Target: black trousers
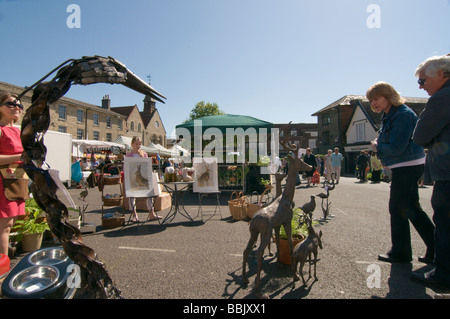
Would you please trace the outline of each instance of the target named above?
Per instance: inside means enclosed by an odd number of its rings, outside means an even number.
[[[436,226],[435,237],[436,248],[435,249],[435,271],[436,279],[440,281],[445,285],[450,286],[450,181],[437,181],[434,183],[433,194],[431,200],[432,206],[434,211],[433,220]]]
[[[427,247],[426,256],[434,257],[434,233],[435,229],[434,225],[426,213],[423,211],[419,202],[418,185],[418,181],[422,174],[424,169],[424,165],[401,167],[392,169],[392,175],[389,204],[389,209],[391,220],[391,235],[392,247],[390,253],[391,257],[406,259],[412,259],[411,237],[409,223],[410,221],[421,237]]]

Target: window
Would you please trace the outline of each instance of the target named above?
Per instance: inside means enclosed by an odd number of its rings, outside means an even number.
[[[84,119],[84,114],[83,110],[77,110],[77,122],[79,123],[83,123]]]
[[[106,140],[107,142],[111,142],[112,140],[112,134],[110,133],[106,133]]]
[[[63,105],[59,105],[58,107],[59,119],[64,120],[66,120],[66,106]]]
[[[154,124],[155,128],[158,128],[159,126],[159,122],[157,121],[156,120]]]
[[[118,130],[122,130],[123,128],[122,127],[123,123],[121,119],[118,119],[118,123],[117,121],[118,126]]]
[[[83,139],[83,129],[79,129],[78,127],[77,132],[77,139]]]
[[[67,127],[65,126],[58,126],[58,132],[62,133],[66,133],[67,131]]]
[[[100,140],[100,132],[98,131],[93,131],[93,139],[96,140]]]
[[[107,128],[111,128],[111,117],[110,116],[106,116],[106,126]]]
[[[99,125],[99,116],[98,114],[94,114],[93,117],[93,124],[97,126]]]
[[[134,123],[135,122],[131,121],[130,126],[130,130],[133,131],[134,131]]]
[[[324,114],[322,117],[322,123],[323,125],[328,124],[329,124],[331,123],[331,119],[329,114]]]
[[[138,123],[138,132],[141,132],[141,123]]]
[[[292,130],[291,128],[291,133],[290,133],[292,137],[298,136],[297,135],[297,131],[294,127]]]
[[[365,130],[365,122],[359,122],[361,123],[356,123],[356,142],[359,142],[366,141]]]

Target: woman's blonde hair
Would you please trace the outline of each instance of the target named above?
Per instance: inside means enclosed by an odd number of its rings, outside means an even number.
[[[366,96],[369,101],[375,98],[383,97],[387,99],[391,104],[393,106],[397,107],[405,103],[405,99],[401,97],[397,91],[389,84],[385,82],[378,82],[370,87],[366,92]]]
[[[17,95],[8,93],[4,92],[6,93],[1,93],[0,96],[0,106],[4,104],[7,99],[13,97],[11,98],[17,99],[18,97]],[[0,117],[1,119],[1,114]],[[14,122],[16,122],[15,120]]]

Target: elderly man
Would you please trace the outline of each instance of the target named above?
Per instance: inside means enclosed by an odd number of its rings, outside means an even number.
[[[413,137],[414,142],[428,149],[426,162],[434,185],[431,203],[434,211],[433,220],[436,226],[435,235],[435,268],[428,273],[412,273],[412,279],[427,285],[435,285],[450,289],[450,168],[450,55],[437,57],[432,57],[420,64],[416,71],[420,88],[425,90],[430,96],[427,104],[420,116]]]

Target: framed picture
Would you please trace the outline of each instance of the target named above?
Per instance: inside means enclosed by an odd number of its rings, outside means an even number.
[[[160,186],[158,183],[158,178],[157,174],[152,172],[152,158],[132,157],[125,157],[123,169],[124,173],[124,179],[125,193],[127,197],[133,197],[137,198],[142,197],[151,197],[160,195]]]
[[[218,192],[218,165],[217,158],[197,158],[193,157],[193,167],[195,171],[195,178],[193,186],[193,191],[200,193],[209,193]]]

